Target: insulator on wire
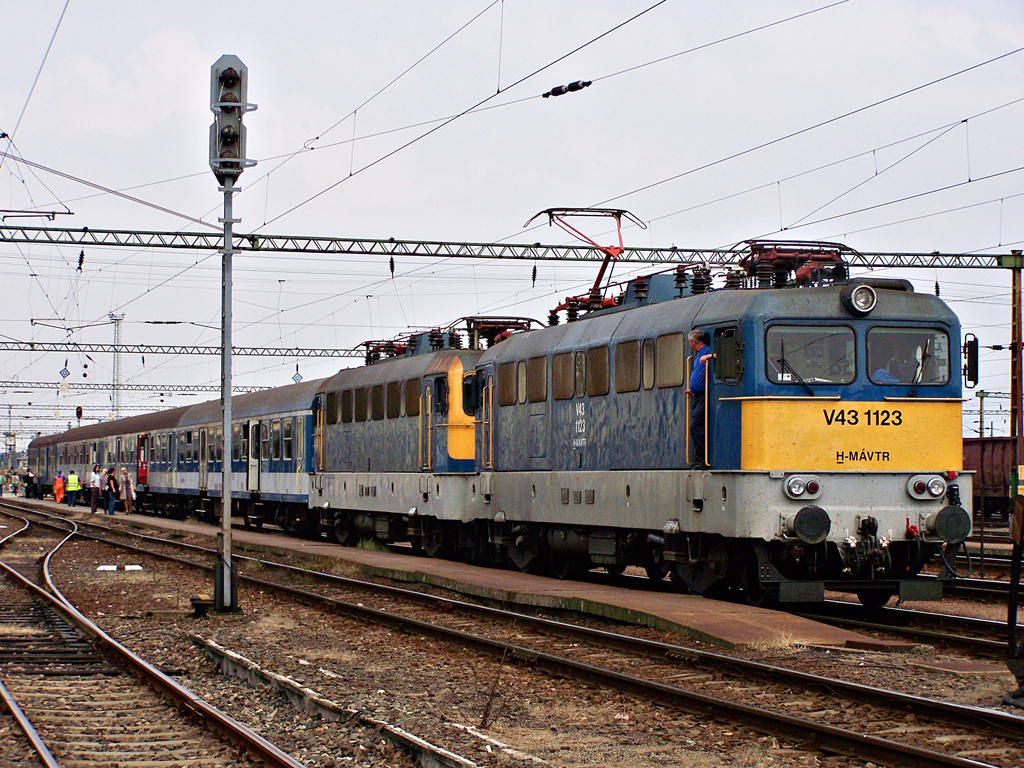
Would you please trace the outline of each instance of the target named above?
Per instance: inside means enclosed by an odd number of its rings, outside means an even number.
[[[84,248],[80,253],[78,261],[77,271],[82,273],[83,269],[84,261],[85,257],[84,252]]]
[[[533,264],[532,273],[532,285],[534,288],[536,284],[537,274],[537,266]]]
[[[390,257],[390,261],[389,263],[391,276],[394,277],[395,271],[395,262],[393,257]]]
[[[559,96],[564,94],[581,90],[591,85],[593,81],[584,81],[580,80],[564,85],[558,86],[543,94],[542,95],[543,98],[548,98],[552,96]]]

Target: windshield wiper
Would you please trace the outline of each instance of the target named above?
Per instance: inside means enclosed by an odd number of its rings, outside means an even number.
[[[930,337],[926,342],[917,370],[915,373],[913,384],[907,395],[909,397],[915,397],[919,386],[923,377],[924,368],[927,361],[931,358],[930,347],[932,340]]]
[[[782,371],[788,370],[807,391],[809,395],[813,397],[814,393],[810,386],[796,370],[788,362],[785,357],[784,346],[784,340],[780,338],[780,356],[777,361]]]

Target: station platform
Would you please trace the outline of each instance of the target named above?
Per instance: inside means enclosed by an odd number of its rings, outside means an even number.
[[[901,652],[915,647],[913,643],[875,638],[783,612],[671,592],[634,589],[608,584],[554,579],[510,570],[482,567],[410,554],[345,547],[323,540],[298,539],[279,532],[262,532],[233,528],[232,538],[235,543],[301,552],[309,556],[344,560],[366,575],[409,583],[421,583],[480,598],[499,600],[510,604],[581,613],[676,633],[692,639],[729,648],[779,649],[803,645],[841,649]],[[215,540],[220,526],[117,512],[116,519],[143,527],[184,531]],[[53,512],[69,513],[68,507],[49,500],[29,500],[32,504]],[[78,506],[73,516],[99,520],[101,513],[91,515],[88,507]]]

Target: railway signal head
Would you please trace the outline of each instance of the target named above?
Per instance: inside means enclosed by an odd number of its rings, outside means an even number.
[[[257,106],[247,103],[247,68],[236,55],[224,55],[211,67],[211,108],[216,118],[210,129],[210,166],[221,185],[228,178],[235,179],[246,167],[250,167],[256,163],[246,159],[246,138],[243,117],[245,112],[254,110]]]

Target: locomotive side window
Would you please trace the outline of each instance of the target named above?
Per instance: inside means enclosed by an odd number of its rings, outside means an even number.
[[[366,388],[359,388],[354,391],[354,417],[356,422],[363,422],[367,420],[368,410],[368,397]]]
[[[527,401],[533,403],[542,402],[547,399],[547,357],[536,357],[530,359],[527,363]]]
[[[586,391],[591,396],[601,396],[607,394],[609,390],[609,348],[605,346],[591,348],[587,350],[586,377]]]
[[[586,362],[587,358],[585,352],[580,351],[575,353],[574,379],[575,377],[574,393],[575,397],[581,397],[585,396],[587,392],[586,385],[586,373],[587,369]]]
[[[341,393],[340,400],[340,421],[343,423],[351,423],[353,419],[353,397],[352,390],[346,390]]]
[[[685,335],[680,333],[658,336],[656,342],[656,383],[658,388],[680,387],[685,380],[686,352],[687,347]]]
[[[326,410],[325,416],[326,422],[329,425],[337,424],[338,418],[338,392],[329,392],[326,396],[325,410]]]
[[[573,353],[562,353],[552,356],[552,392],[554,400],[564,400],[573,398],[574,387]]]
[[[632,392],[638,391],[640,387],[640,341],[628,341],[617,344],[615,350],[615,388],[617,393]]]
[[[743,371],[740,340],[737,327],[717,328],[714,333],[714,347],[715,355],[714,372],[716,380],[729,384],[736,384],[742,376]]]
[[[401,386],[400,382],[389,382],[386,386],[386,415],[388,419],[398,418],[401,414]]]
[[[506,406],[515,404],[516,400],[516,363],[503,363],[498,366],[498,395],[499,405]]]
[[[940,385],[948,383],[950,376],[950,348],[948,336],[941,330],[901,327],[874,327],[867,332],[867,359],[869,378],[875,384]]]
[[[382,420],[385,414],[384,399],[384,385],[381,384],[372,386],[371,393],[371,414],[373,420]]]
[[[420,384],[419,379],[413,379],[406,380],[405,387],[405,412],[407,416],[416,417],[420,416]]]
[[[642,344],[641,363],[641,368],[642,384],[643,388],[648,390],[653,388],[655,383],[655,342],[654,338],[644,339]]]
[[[766,377],[775,384],[819,383],[849,384],[855,379],[855,341],[853,329],[843,326],[787,326],[777,325],[769,328],[766,333]]]
[[[527,398],[527,365],[526,361],[519,361],[517,364],[517,379],[516,384],[517,402],[521,404],[525,403]]]

